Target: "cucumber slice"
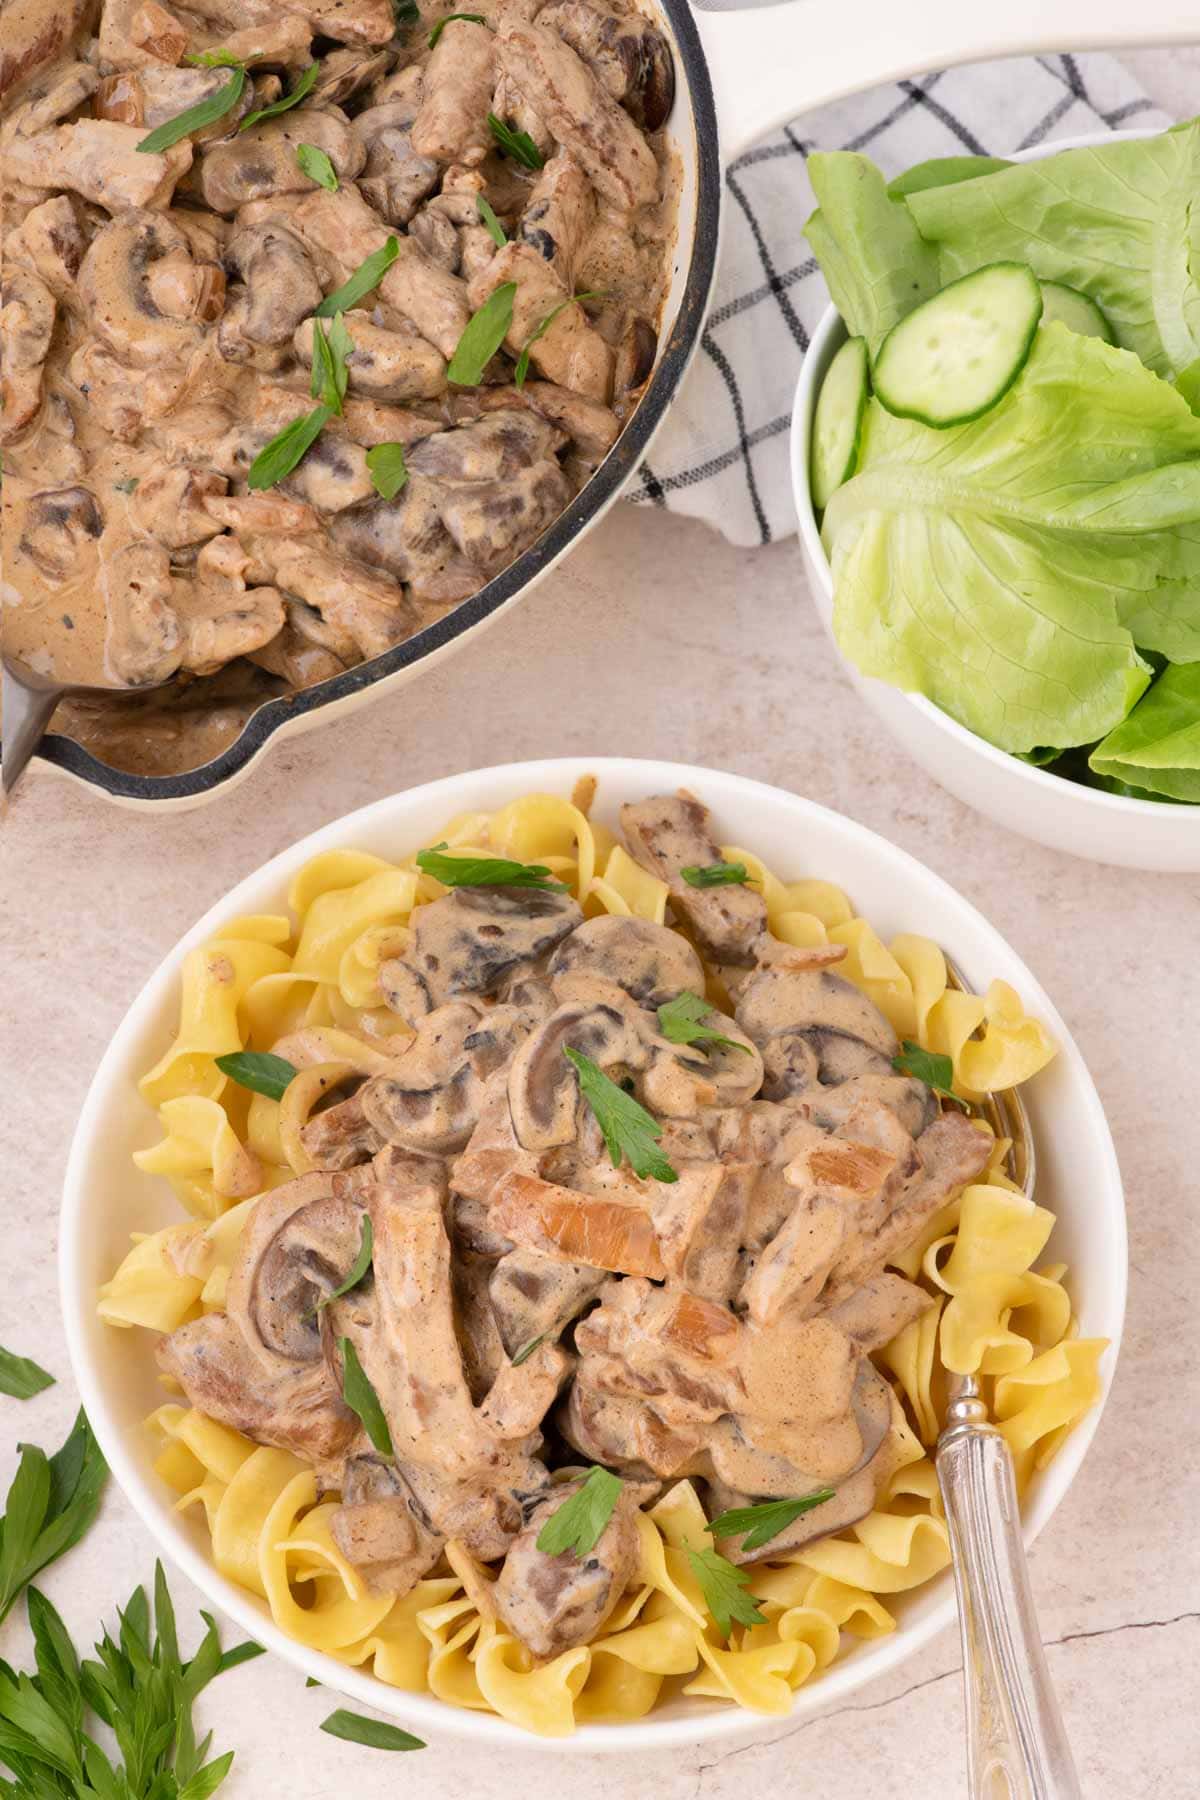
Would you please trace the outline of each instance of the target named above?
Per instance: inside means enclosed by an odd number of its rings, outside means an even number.
[[[1115,345],[1115,335],[1104,313],[1096,303],[1078,289],[1053,281],[1042,281],[1043,308],[1042,323],[1057,320],[1079,335],[1095,337]]]
[[[993,407],[1017,378],[1029,354],[1042,312],[1042,291],[1030,268],[1015,262],[995,262],[952,282],[897,323],[883,342],[873,368],[874,392],[888,411],[941,429],[971,420]]]
[[[836,353],[823,380],[815,410],[811,451],[810,484],[814,506],[821,512],[837,489],[851,477],[856,465],[868,392],[868,353],[863,337],[851,337]]]

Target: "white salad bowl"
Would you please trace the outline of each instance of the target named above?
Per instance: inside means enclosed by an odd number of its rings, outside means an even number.
[[[162,1400],[148,1333],[110,1328],[96,1317],[97,1292],[128,1248],[130,1232],[156,1230],[180,1217],[167,1185],[134,1174],[129,1156],[155,1139],[156,1118],[138,1097],[136,1080],[158,1057],[176,1028],[183,958],[233,915],[283,910],[289,880],[303,863],[320,852],[351,846],[393,858],[423,844],[454,814],[499,806],[524,792],[569,793],[581,773],[597,775],[596,816],[615,823],[621,801],[686,786],[713,808],[719,839],[751,846],[784,878],[823,877],[844,886],[856,907],[885,936],[914,929],[934,935],[974,987],[1005,978],[1056,1039],[1060,1053],[1025,1089],[1037,1149],[1039,1201],[1059,1214],[1051,1252],[1070,1267],[1069,1283],[1082,1334],[1113,1341],[1102,1367],[1106,1394],[1122,1330],[1127,1274],[1126,1226],[1118,1165],[1100,1099],[1070,1033],[1036,979],[987,921],[940,877],[863,826],[795,795],[731,774],[656,760],[601,758],[527,762],[453,776],[381,800],[321,830],[272,859],[219,901],[163,961],[131,1006],[99,1065],[79,1119],[68,1164],[61,1224],[61,1295],[74,1374],[98,1440],[122,1488],[159,1547],[226,1615],[301,1673],[417,1730],[513,1747],[546,1745],[493,1715],[456,1709],[430,1696],[406,1693],[291,1640],[274,1624],[264,1603],[217,1572],[202,1521],[173,1511],[173,1495],[155,1475],[144,1419]],[[856,1646],[795,1696],[794,1719],[814,1713],[903,1663],[953,1621],[954,1595],[949,1572],[901,1601],[896,1634]],[[634,1724],[583,1726],[573,1737],[550,1742],[556,1751],[641,1751],[726,1738],[776,1724],[719,1703],[678,1698]],[[1099,1423],[1103,1398],[1031,1486],[1023,1515],[1026,1539],[1036,1538],[1071,1485]]]
[[[1200,872],[1200,806],[1108,795],[1020,761],[965,728],[925,697],[861,674],[838,647],[849,677],[862,696],[917,763],[951,793],[995,822],[1051,848],[1103,862],[1154,871]],[[791,447],[793,489],[812,599],[823,624],[833,639],[833,582],[812,502],[809,471],[812,423],[817,397],[830,362],[847,335],[842,320],[832,305],[823,315],[804,358],[793,409]],[[1035,160],[1065,149],[1110,142],[1114,134],[1100,133],[1055,141],[1015,155],[1011,161]],[[1149,132],[1133,131],[1117,135],[1144,138]]]

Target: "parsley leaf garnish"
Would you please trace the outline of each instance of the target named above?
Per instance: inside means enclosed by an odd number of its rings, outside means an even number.
[[[163,152],[190,134],[220,119],[234,107],[241,97],[246,81],[246,69],[240,65],[228,65],[232,68],[229,81],[214,94],[171,118],[148,133],[135,147],[138,152],[150,154]]]
[[[302,143],[296,148],[296,161],[302,172],[321,187],[331,192],[337,192],[339,185],[338,178],[331,160],[327,153],[318,146]]]
[[[332,412],[341,414],[348,383],[347,355],[355,349],[341,312],[335,315],[327,333],[319,317],[313,319],[313,349],[310,393]]]
[[[511,1366],[515,1367],[525,1363],[545,1340],[547,1333],[543,1333],[521,1346],[510,1359]]]
[[[444,840],[430,849],[418,852],[416,858],[417,868],[449,887],[478,886],[511,886],[567,892],[565,884],[552,880],[552,870],[543,865],[529,864],[505,858],[458,856],[443,854],[448,847]]]
[[[550,1556],[572,1550],[578,1560],[590,1555],[610,1521],[623,1485],[621,1479],[602,1467],[593,1466],[580,1487],[551,1516],[542,1527],[536,1541],[536,1548]]]
[[[391,1751],[412,1751],[427,1747],[425,1742],[404,1730],[383,1721],[371,1719],[344,1709],[337,1709],[322,1722],[320,1729],[337,1738],[368,1747]]]
[[[239,131],[244,131],[261,121],[281,114],[298,104],[311,91],[318,77],[320,65],[315,61],[303,71],[291,91],[271,104],[251,112],[240,122]]]
[[[527,168],[539,171],[544,165],[545,159],[532,138],[526,133],[510,126],[490,111],[487,116],[487,123],[500,150]]]
[[[0,1393],[25,1401],[55,1384],[55,1378],[30,1359],[19,1356],[0,1347]]]
[[[930,1087],[936,1094],[968,1112],[969,1104],[953,1092],[953,1063],[951,1057],[927,1051],[912,1040],[903,1040],[902,1052],[892,1059],[892,1067],[897,1073],[917,1079]]]
[[[597,290],[572,295],[551,309],[530,335],[522,349],[514,371],[514,385],[519,389],[523,388],[528,373],[532,346],[545,334],[561,313],[571,306],[585,301],[604,297],[608,290]]]
[[[471,22],[483,26],[487,26],[487,21],[483,15],[465,12],[455,12],[438,19],[435,23],[428,36],[428,48],[434,49],[446,26],[453,21]]]
[[[364,1212],[361,1224],[360,1248],[353,1264],[342,1282],[318,1302],[315,1312],[319,1313],[321,1309],[353,1290],[365,1277],[372,1264],[373,1252],[373,1224],[369,1213]]]
[[[347,1406],[358,1416],[374,1448],[382,1455],[390,1457],[394,1452],[387,1420],[374,1387],[363,1369],[353,1345],[349,1339],[343,1336],[338,1341],[343,1364],[343,1397]]]
[[[270,1053],[243,1051],[220,1056],[214,1059],[219,1070],[239,1085],[276,1101],[281,1100],[286,1089],[297,1073],[296,1067],[285,1059]]]
[[[340,311],[348,311],[377,286],[399,254],[399,244],[396,236],[389,236],[383,245],[364,260],[342,286],[326,297],[315,310],[315,318],[330,318]]]
[[[497,248],[503,248],[508,242],[507,236],[494,210],[484,195],[481,193],[476,195],[476,209]]]
[[[408,476],[404,446],[396,441],[373,446],[366,454],[366,463],[375,491],[386,501],[390,501],[407,484]]]
[[[680,873],[685,882],[696,888],[706,888],[727,885],[744,885],[751,879],[744,863],[727,863],[722,861],[708,865],[691,865],[681,868]]]
[[[751,1551],[761,1548],[799,1517],[834,1497],[835,1489],[824,1488],[802,1497],[770,1500],[758,1504],[726,1511],[710,1522],[707,1528],[714,1538],[743,1536],[742,1551]]]
[[[195,66],[212,68],[221,67],[244,67],[249,63],[257,60],[262,53],[254,53],[247,57],[239,57],[223,46],[215,49],[186,55],[183,59],[185,63]]]
[[[292,421],[264,446],[252,462],[246,476],[247,486],[254,491],[272,487],[294,470],[312,446],[333,414],[333,409],[321,404],[311,412]]]
[[[516,282],[500,283],[464,328],[446,371],[448,381],[459,386],[478,386],[492,357],[500,348],[511,326],[516,288]]]
[[[95,1517],[108,1468],[81,1409],[67,1438],[58,1451],[48,1458],[37,1445],[20,1445],[20,1461],[8,1493],[5,1513],[0,1521],[0,1624],[21,1591],[43,1567],[61,1557],[81,1539]]]
[[[569,1047],[564,1047],[564,1054],[577,1071],[581,1091],[600,1127],[614,1167],[619,1167],[624,1154],[636,1176],[671,1183],[678,1180],[677,1172],[658,1146],[662,1133],[661,1125],[635,1098],[611,1080],[591,1058]]]
[[[691,1569],[701,1588],[706,1605],[723,1637],[728,1639],[732,1622],[750,1626],[766,1622],[753,1595],[747,1591],[750,1577],[745,1571],[735,1566],[713,1549],[695,1550],[688,1547],[687,1554]]]
[[[701,1023],[703,1019],[715,1011],[708,1001],[685,989],[675,998],[656,1009],[661,1034],[670,1042],[685,1045],[696,1043],[711,1043],[750,1054],[749,1046]]]

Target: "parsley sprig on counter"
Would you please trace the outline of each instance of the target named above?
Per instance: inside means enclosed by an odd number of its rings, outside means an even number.
[[[0,1393],[12,1398],[26,1400],[55,1384],[55,1378],[31,1360],[0,1347]]]
[[[106,1462],[81,1409],[68,1436],[59,1450],[49,1457],[36,1445],[20,1445],[20,1461],[7,1496],[5,1513],[0,1521],[0,1624],[23,1589],[43,1569],[77,1544],[94,1520],[107,1476]]]
[[[576,1069],[582,1094],[597,1120],[614,1166],[619,1168],[624,1156],[637,1177],[671,1183],[678,1181],[678,1173],[658,1146],[663,1132],[661,1125],[635,1098],[607,1076],[590,1057],[566,1046],[563,1053]]]
[[[94,1659],[80,1660],[59,1613],[37,1589],[28,1589],[28,1617],[34,1640],[35,1671],[17,1673],[0,1663],[0,1759],[17,1779],[2,1788],[17,1800],[208,1800],[229,1773],[232,1751],[207,1760],[212,1733],[197,1742],[191,1711],[200,1692],[218,1675],[263,1652],[249,1641],[223,1654],[214,1620],[205,1613],[206,1632],[194,1656],[186,1661],[180,1655],[174,1611],[161,1564],[156,1564],[153,1627],[145,1590],[137,1588],[120,1614],[117,1634],[104,1630]],[[93,1714],[112,1731],[118,1760],[114,1760],[97,1741],[88,1715]]]

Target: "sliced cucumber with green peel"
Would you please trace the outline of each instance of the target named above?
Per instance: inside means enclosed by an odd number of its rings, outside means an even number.
[[[1056,281],[1043,280],[1041,284],[1043,299],[1042,324],[1057,320],[1079,335],[1094,337],[1115,345],[1116,339],[1109,321],[1099,306],[1081,291]]]
[[[895,324],[880,348],[873,368],[873,388],[886,410],[939,429],[973,420],[993,407],[1013,384],[1028,358],[1042,313],[1042,291],[1037,279],[1025,264],[997,261],[951,283]]]
[[[854,336],[842,345],[830,364],[820,390],[815,410],[810,463],[810,484],[814,507],[822,511],[835,491],[853,475],[859,451],[862,423],[869,391],[869,360],[865,339]]]

